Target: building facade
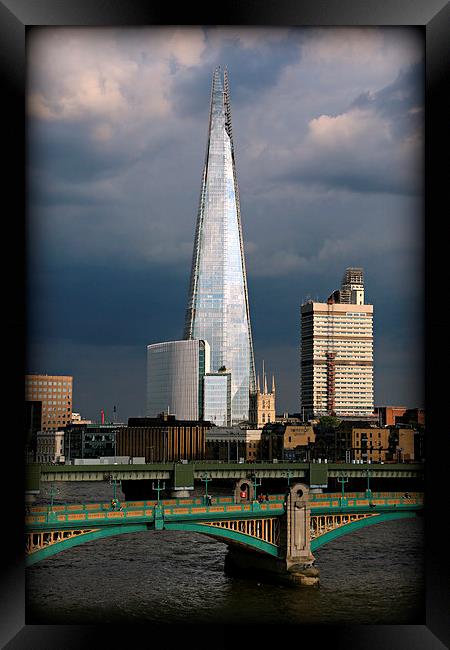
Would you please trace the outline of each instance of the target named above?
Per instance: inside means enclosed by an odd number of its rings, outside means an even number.
[[[397,422],[397,418],[401,418],[405,413],[407,409],[405,406],[379,406],[375,408],[375,412],[378,416],[380,426],[394,426]]]
[[[204,387],[204,375],[210,371],[210,347],[206,341],[193,339],[152,344],[147,346],[147,417],[157,418],[161,413],[172,414],[178,419],[195,421],[203,419]]]
[[[364,303],[364,287],[362,269],[348,268],[345,273],[340,290],[333,292],[326,302],[314,302],[310,299],[301,306],[301,412],[306,419],[328,415],[363,417],[372,415],[374,410],[373,387],[373,306]]]
[[[216,373],[206,373],[204,379],[204,419],[211,422],[218,427],[230,427],[232,419],[231,414],[231,373],[224,371]]]
[[[116,424],[89,424],[75,423],[65,427],[64,446],[64,453],[67,464],[76,459],[90,459],[108,456],[113,456],[117,455],[116,442],[116,435],[121,426]]]
[[[255,372],[240,210],[239,194],[236,174],[227,71],[222,72],[218,67],[213,74],[207,147],[202,180],[192,263],[190,287],[186,313],[184,339],[202,339],[209,343],[211,350],[211,372],[216,372],[224,365],[231,373],[231,400],[232,422],[249,420],[249,394],[255,392]]]
[[[183,460],[205,460],[205,443],[206,431],[212,427],[211,423],[204,421],[186,421],[177,419],[172,415],[165,415],[155,418],[129,418],[128,426],[121,428],[117,435],[117,454],[135,457],[145,457],[145,462],[151,463],[156,462],[175,462]]]
[[[260,451],[261,429],[244,429],[236,426],[234,427],[214,427],[206,432],[206,458],[210,460],[220,460],[224,462],[253,462],[261,460]]]
[[[261,458],[263,461],[284,460],[301,462],[309,460],[315,443],[316,435],[311,425],[288,422],[275,422],[266,425],[262,430],[261,437]]]
[[[41,463],[65,463],[64,450],[64,443],[65,433],[62,431],[52,431],[41,431],[37,432],[37,439],[36,462]]]
[[[42,403],[41,426],[41,431],[56,431],[61,429],[71,423],[72,413],[72,396],[73,376],[68,376],[32,374],[25,375],[25,401],[39,401]]]

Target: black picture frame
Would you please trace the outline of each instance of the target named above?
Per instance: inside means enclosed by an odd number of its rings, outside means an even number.
[[[449,108],[446,91],[450,86],[448,80],[450,8],[446,0],[278,0],[245,0],[240,3],[227,1],[208,5],[206,10],[187,2],[179,7],[136,0],[0,0],[0,31],[4,134],[12,136],[2,154],[6,165],[3,175],[4,251],[12,253],[13,265],[3,284],[3,297],[8,328],[5,348],[10,352],[8,383],[11,393],[4,405],[3,499],[7,502],[2,554],[1,644],[4,648],[62,649],[100,646],[118,647],[134,641],[124,626],[25,626],[25,571],[23,561],[23,496],[24,477],[22,436],[23,388],[26,360],[25,222],[26,208],[25,158],[26,154],[26,125],[24,104],[26,76],[25,46],[27,26],[59,26],[194,25],[376,26],[397,25],[416,25],[424,28],[426,41],[426,200],[424,225],[425,243],[426,294],[416,296],[423,302],[426,334],[425,391],[427,416],[425,533],[426,539],[426,625],[392,626],[323,626],[312,629],[313,638],[336,648],[437,649],[450,647],[449,610],[449,580],[445,549],[446,488],[448,440],[445,417],[446,385],[438,376],[439,359],[446,361],[445,336],[448,330],[443,312],[436,308],[436,301],[446,301],[446,243],[439,227],[441,215],[445,216],[447,171],[445,156],[449,150],[446,136]],[[170,647],[182,639],[183,644],[211,643],[216,647],[233,643],[251,643],[256,646],[268,640],[262,623],[259,629],[252,628],[250,637],[242,627],[231,634],[227,625],[213,631],[213,638],[198,637],[207,634],[206,625],[201,632],[193,626],[172,626],[164,632],[163,648]],[[150,625],[147,641],[156,643],[158,631]],[[294,630],[298,644],[303,641],[306,629]]]

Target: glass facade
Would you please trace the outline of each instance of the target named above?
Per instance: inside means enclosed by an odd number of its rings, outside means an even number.
[[[209,421],[218,426],[231,426],[231,377],[230,373],[214,373],[204,375],[204,420]]]
[[[186,315],[184,339],[202,339],[208,341],[211,351],[211,372],[216,372],[224,365],[231,374],[231,406],[233,423],[249,419],[249,393],[255,391],[255,374],[249,309],[238,190],[236,176],[227,73],[217,68],[213,76],[208,141],[202,183],[192,265],[190,292]]]
[[[210,352],[208,343],[201,340],[181,340],[154,344],[147,346],[147,417],[157,417],[162,413],[169,412],[180,420],[198,420],[203,419],[203,388],[204,374],[210,370]]]

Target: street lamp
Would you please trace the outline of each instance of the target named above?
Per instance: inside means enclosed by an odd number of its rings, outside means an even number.
[[[371,470],[367,469],[365,470],[367,477],[367,483],[366,496],[370,498],[371,497],[370,482],[370,476],[372,476],[372,474]]]
[[[344,496],[344,485],[349,481],[348,477],[344,476],[346,477],[338,477],[337,480],[340,484],[341,482],[342,491],[341,502],[341,506],[345,504],[346,504],[346,500]]]
[[[257,487],[261,486],[261,480],[258,481],[256,475],[257,474],[253,474],[253,484],[254,490],[253,501],[256,501],[257,491]]]
[[[290,487],[290,480],[293,476],[294,475],[292,471],[293,470],[287,470],[287,472],[282,472],[282,475],[287,477],[288,490]]]
[[[118,482],[115,476],[113,480],[113,477],[110,473],[109,480],[110,485],[113,484],[113,498],[111,504],[114,510],[117,506],[121,506],[117,498],[117,483],[121,483],[120,482],[119,480]]]
[[[53,510],[54,497],[58,490],[54,487],[54,483],[52,482],[50,490],[51,503],[47,511],[47,520],[54,520],[55,518],[55,514]]]
[[[209,482],[213,479],[209,478],[209,477],[208,473],[205,472],[201,477],[201,481],[205,483],[205,491],[204,500],[207,505],[208,503],[208,482]]]
[[[157,497],[158,507],[160,504],[160,492],[165,489],[165,483],[164,481],[162,487],[160,487],[160,479],[157,479],[157,486],[155,489],[155,485],[153,481],[152,484],[152,489],[153,491],[157,491]]]

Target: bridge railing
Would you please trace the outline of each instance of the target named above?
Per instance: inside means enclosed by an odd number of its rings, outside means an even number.
[[[233,498],[223,499],[217,503],[210,505],[198,503],[175,503],[165,504],[161,502],[159,508],[157,502],[124,502],[118,509],[104,508],[104,504],[99,504],[97,509],[70,508],[64,509],[49,508],[28,514],[25,518],[25,528],[41,527],[50,524],[62,525],[109,524],[115,521],[140,522],[150,523],[163,513],[164,518],[181,518],[185,516],[191,518],[206,519],[210,518],[215,519],[225,516],[229,518],[253,515],[257,513],[262,516],[279,515],[284,511],[284,495],[274,495],[270,502],[259,503],[255,501],[251,502],[233,503]]]

